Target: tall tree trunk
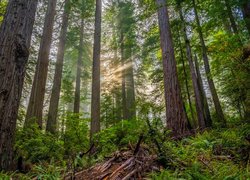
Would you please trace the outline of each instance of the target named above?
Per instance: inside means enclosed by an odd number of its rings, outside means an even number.
[[[80,95],[81,79],[81,71],[82,67],[83,53],[83,39],[84,27],[84,23],[83,19],[81,19],[80,36],[79,48],[79,52],[77,66],[76,82],[75,91],[74,108],[74,113],[79,113],[80,111]]]
[[[101,0],[96,0],[96,4],[95,21],[95,27],[94,42],[93,59],[93,63],[92,82],[92,89],[91,116],[91,128],[90,135],[91,141],[92,139],[94,134],[100,131],[100,60],[101,40],[101,30],[102,2]]]
[[[202,48],[202,54],[205,67],[205,70],[209,86],[211,92],[215,107],[216,112],[218,119],[222,124],[224,126],[226,126],[226,120],[223,113],[219,99],[217,93],[213,80],[211,76],[211,72],[210,68],[209,61],[207,53],[207,50],[203,36],[200,22],[196,6],[195,0],[191,0],[193,1],[193,5],[195,14],[195,17],[197,25],[197,30],[199,35],[200,41]]]
[[[198,80],[198,84],[200,92],[202,99],[202,101],[204,109],[205,118],[206,122],[204,123],[206,123],[206,127],[212,127],[212,121],[209,108],[206,95],[203,84],[202,77],[200,72],[198,60],[196,54],[194,60],[195,60],[195,64],[196,72]]]
[[[234,34],[238,34],[238,30],[237,25],[234,18],[231,6],[229,0],[225,0],[226,11],[228,15],[231,25],[231,26],[233,30]]]
[[[188,102],[191,114],[191,117],[194,122],[195,120],[194,111],[192,105],[191,97],[189,87],[188,81],[188,77],[186,69],[186,67],[184,59],[184,53],[182,48],[181,39],[179,32],[178,30],[178,41],[180,49],[180,57],[183,68],[183,70],[185,78],[185,84],[187,95]],[[191,123],[189,118],[188,117],[187,115],[188,127],[190,129],[192,129]]]
[[[35,75],[33,82],[31,95],[30,98],[26,116],[25,125],[26,127],[35,121],[36,121],[40,128],[42,128],[42,124],[43,106],[45,93],[47,76],[48,72],[49,58],[50,50],[52,39],[53,27],[54,23],[54,19],[56,11],[56,4],[57,0],[49,0],[43,29],[43,33],[40,45],[39,53],[38,58]]]
[[[68,25],[70,9],[71,5],[70,0],[65,0],[65,4],[64,11],[62,19],[62,25],[59,40],[58,46],[57,57],[55,68],[55,72],[54,77],[52,91],[49,108],[47,124],[46,129],[46,131],[52,133],[56,133],[57,119],[59,101],[60,97],[61,85],[62,73],[63,69],[64,55],[66,41],[66,37]]]
[[[121,104],[121,100],[120,91],[121,90],[120,86],[116,86],[114,87],[115,101],[115,107],[116,111],[115,116],[117,120],[121,120],[122,118]],[[117,54],[118,54],[117,51],[118,51],[118,47],[116,45],[115,50],[115,54],[114,58],[115,60],[114,64],[116,68],[120,67],[120,61]],[[115,73],[115,77],[119,77],[119,73],[121,72],[117,71]],[[118,83],[116,84],[120,85],[119,79],[114,82],[114,83]]]
[[[126,98],[127,96],[126,101],[128,102],[126,102],[128,113],[128,119],[132,119],[136,117],[135,96],[135,91],[134,78],[133,65],[132,54],[132,50],[130,49],[128,49],[129,53],[128,52],[129,56],[127,62],[128,67],[126,75],[126,83],[127,87]]]
[[[126,70],[127,72],[126,67],[125,55],[124,40],[124,35],[122,30],[121,29],[120,45],[121,55],[122,71],[122,113],[123,119],[128,119],[128,115],[127,102],[126,85]]]
[[[244,20],[249,34],[250,36],[250,1],[248,0],[243,0],[242,9]]]
[[[0,61],[1,59],[0,68],[0,170],[11,170],[13,162],[13,149],[17,117],[23,85],[24,78],[26,69],[25,68],[29,55],[29,50],[33,26],[35,18],[35,14],[38,0],[9,0],[5,15],[4,20],[0,28]]]
[[[198,85],[198,80],[196,74],[194,65],[193,60],[191,47],[189,39],[188,39],[185,22],[182,11],[181,5],[179,3],[179,13],[182,24],[183,34],[186,46],[186,51],[189,64],[190,69],[190,73],[194,90],[195,96],[196,110],[198,119],[199,127],[202,129],[204,129],[206,125],[205,124],[205,120],[204,109],[203,109],[201,96]]]
[[[179,85],[177,72],[176,63],[174,52],[172,36],[171,32],[168,11],[167,6],[165,0],[156,0],[158,7],[158,17],[160,32],[161,46],[163,62],[164,80],[165,93],[166,113],[166,117],[167,127],[172,131],[173,135],[179,135],[184,133],[187,129],[187,119],[183,103],[181,96],[180,85]]]

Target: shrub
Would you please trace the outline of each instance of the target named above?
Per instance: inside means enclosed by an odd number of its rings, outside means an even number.
[[[16,141],[15,148],[17,152],[18,156],[22,156],[26,161],[30,161],[32,163],[36,163],[42,161],[47,161],[53,158],[57,159],[58,160],[62,160],[63,158],[64,150],[63,146],[63,142],[56,137],[48,133],[44,133],[39,129],[37,125],[30,126],[32,127],[22,129],[17,131]]]

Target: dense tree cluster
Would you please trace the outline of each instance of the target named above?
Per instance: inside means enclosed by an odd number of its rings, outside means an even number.
[[[249,78],[250,66],[250,0],[244,0],[128,0],[47,0],[43,1],[33,0],[0,0],[0,170],[15,170],[18,160],[34,163],[52,158],[75,159],[78,153],[84,151],[94,157],[99,152],[114,151],[113,146],[108,147],[109,138],[118,138],[115,142],[121,146],[131,141],[126,140],[127,135],[136,142],[137,136],[147,129],[151,134],[156,131],[162,135],[179,139],[211,128],[228,128],[233,123],[250,123],[250,82]],[[61,156],[52,152],[57,150]]]

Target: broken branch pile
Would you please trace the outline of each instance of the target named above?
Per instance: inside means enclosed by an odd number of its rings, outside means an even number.
[[[106,161],[102,163],[100,163],[88,169],[82,171],[75,174],[73,179],[80,180],[90,180],[88,179],[95,180],[116,180],[141,179],[151,172],[160,170],[160,166],[157,162],[157,157],[156,155],[152,155],[148,149],[146,148],[142,148],[142,147],[135,153],[131,150],[129,151],[117,152],[113,154],[113,156]],[[64,178],[67,180],[72,179],[72,175],[70,178],[69,176]]]

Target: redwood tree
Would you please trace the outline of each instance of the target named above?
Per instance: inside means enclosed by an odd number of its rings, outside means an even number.
[[[24,78],[26,69],[25,68],[29,55],[29,50],[33,26],[35,18],[35,14],[38,1],[36,0],[9,0],[7,8],[5,17],[0,29],[0,62],[1,60],[0,67],[0,170],[8,170],[12,169],[13,157],[13,147],[15,135],[16,124],[18,111],[23,85]]]
[[[60,100],[61,83],[62,75],[64,58],[64,54],[66,42],[66,38],[68,25],[69,21],[69,16],[71,5],[71,4],[70,0],[65,0],[65,4],[63,16],[62,21],[62,25],[59,40],[58,47],[56,64],[54,78],[52,90],[52,94],[51,95],[47,122],[46,131],[51,132],[49,133],[54,133],[56,132],[57,118],[58,110],[59,98]]]
[[[175,57],[172,37],[170,25],[167,5],[166,0],[156,0],[158,11],[158,18],[160,33],[161,46],[163,63],[164,81],[165,102],[166,104],[166,117],[167,127],[172,131],[173,135],[180,135],[187,131],[187,117],[185,112],[183,103],[181,95],[180,86],[178,80],[176,62]]]
[[[188,38],[187,33],[185,22],[183,15],[181,4],[180,2],[178,5],[178,7],[179,13],[182,26],[183,34],[186,46],[186,50],[188,62],[189,64],[191,77],[194,90],[196,107],[196,111],[198,119],[199,126],[201,129],[205,128],[206,124],[205,123],[206,120],[205,119],[204,108],[202,102],[202,96],[201,96],[198,84],[198,79],[196,73],[196,71],[194,65],[192,52],[190,42]]]
[[[92,79],[92,83],[91,112],[91,129],[90,131],[91,139],[96,132],[100,131],[100,60],[101,40],[101,26],[102,6],[102,1],[100,0],[96,0],[95,22],[94,44],[93,51],[93,62]]]
[[[80,97],[81,81],[81,74],[83,55],[83,39],[84,27],[84,23],[83,19],[81,19],[80,36],[79,48],[78,52],[79,50],[77,65],[76,82],[75,91],[74,108],[74,113],[79,113],[80,111]]]
[[[204,63],[205,70],[209,86],[212,96],[213,101],[215,106],[216,113],[219,120],[222,124],[224,127],[226,124],[226,120],[224,116],[217,92],[216,88],[215,87],[213,79],[211,75],[211,71],[210,67],[209,60],[207,53],[207,49],[203,35],[200,20],[198,14],[198,13],[195,0],[192,0],[195,16],[197,27],[197,32],[198,32],[201,45],[202,51],[202,55]]]
[[[49,0],[43,29],[43,33],[41,41],[40,46],[37,64],[36,68],[35,75],[33,82],[31,94],[27,111],[25,123],[25,126],[27,126],[35,120],[38,124],[40,128],[42,128],[42,124],[43,106],[45,93],[47,76],[48,72],[49,60],[50,49],[52,40],[53,27],[54,23],[54,19],[56,11],[56,4],[57,0]]]

